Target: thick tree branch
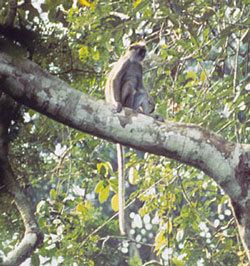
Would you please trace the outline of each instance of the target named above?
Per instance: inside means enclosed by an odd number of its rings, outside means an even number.
[[[219,136],[196,125],[170,122],[162,123],[156,121],[152,118],[143,114],[133,113],[130,109],[126,109],[118,114],[113,114],[111,108],[104,101],[94,99],[70,87],[66,83],[42,70],[39,66],[28,60],[16,60],[0,52],[0,75],[4,76],[3,91],[8,94],[19,102],[36,110],[48,116],[57,121],[82,131],[102,138],[141,150],[175,159],[179,161],[193,166],[203,171],[214,179],[228,194],[233,199],[238,200],[241,194],[241,187],[238,181],[235,177],[235,168],[239,164],[240,156],[250,150],[250,145],[236,144],[228,142]]]
[[[8,94],[17,101],[30,107],[37,111],[46,115],[57,121],[79,130],[99,137],[144,151],[168,157],[193,166],[203,171],[215,180],[216,183],[222,187],[232,200],[239,226],[245,227],[242,237],[245,242],[250,260],[250,221],[249,217],[250,195],[249,191],[250,181],[250,168],[249,164],[250,152],[250,145],[242,144],[235,144],[227,141],[215,134],[195,125],[170,122],[161,123],[156,121],[151,117],[132,112],[132,110],[124,109],[120,114],[113,114],[110,106],[109,106],[101,100],[97,100],[85,95],[79,91],[73,89],[64,82],[42,70],[38,65],[27,60],[16,60],[0,52],[0,73],[4,78],[4,86],[3,91]]]

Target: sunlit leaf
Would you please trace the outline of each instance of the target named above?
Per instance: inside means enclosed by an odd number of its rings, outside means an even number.
[[[91,7],[91,3],[86,0],[78,0],[79,2],[82,6]]]
[[[116,212],[119,210],[119,203],[117,202],[119,202],[118,198],[118,194],[116,194],[112,197],[111,201],[111,205],[112,209]]]
[[[173,220],[169,219],[166,225],[167,226],[167,230],[168,234],[171,234],[172,232],[173,227],[172,222],[172,221]]]
[[[102,191],[104,187],[104,181],[102,180],[100,180],[95,187],[95,191],[96,193],[100,193],[101,189]]]
[[[207,71],[203,70],[200,75],[200,79],[202,83],[205,82],[207,77],[206,72]]]
[[[108,198],[110,190],[110,188],[111,187],[107,186],[99,192],[99,202],[101,203],[105,202]]]
[[[94,10],[97,3],[96,1],[92,1],[82,0],[78,0],[81,5],[87,7],[88,7],[92,10]]]
[[[176,236],[176,240],[179,242],[183,239],[184,234],[184,230],[183,229],[179,229],[177,232]]]
[[[92,209],[92,205],[90,201],[86,200],[87,201],[81,202],[78,204],[77,205],[75,209],[76,211],[76,213],[83,215],[81,216],[86,216],[88,212],[88,211]]]
[[[51,189],[50,192],[50,198],[53,200],[55,200],[57,196],[57,191],[55,189]]]
[[[187,79],[191,79],[195,80],[197,77],[196,72],[192,71],[188,71],[190,72],[187,72],[186,77]]]
[[[174,266],[184,266],[185,264],[183,261],[176,258],[172,258],[172,260],[171,260]]]
[[[140,4],[142,0],[135,0],[133,3],[133,8],[135,8]]]
[[[139,179],[139,175],[137,169],[135,167],[131,167],[129,170],[129,180],[130,184],[135,185],[138,183]]]
[[[97,166],[97,172],[100,174],[105,174],[103,175],[108,176],[110,170],[112,170],[112,167],[110,163],[108,162],[100,162],[102,163],[98,163]],[[103,168],[105,171],[105,173],[103,173]]]
[[[76,212],[83,213],[84,213],[86,209],[84,204],[83,203],[79,203],[76,207]]]
[[[155,251],[159,251],[156,253],[159,254],[159,252],[164,246],[165,244],[166,246],[167,240],[165,236],[165,232],[162,230],[156,235],[155,240]]]
[[[87,46],[81,46],[81,48],[79,50],[79,59],[83,61],[87,59],[89,55],[89,50]]]
[[[148,208],[145,206],[144,206],[140,208],[138,212],[141,217],[144,217],[148,212]]]
[[[109,181],[109,183],[113,191],[117,192],[118,186],[118,179],[115,177],[111,177]]]

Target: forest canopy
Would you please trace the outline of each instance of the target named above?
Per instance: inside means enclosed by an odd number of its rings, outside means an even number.
[[[1,191],[0,222],[0,265],[87,265],[127,265],[131,266],[150,265],[248,265],[250,258],[250,90],[250,1],[160,0],[111,1],[97,0],[92,1],[44,0],[0,0],[0,187]],[[107,75],[113,65],[130,45],[141,40],[145,41],[148,50],[143,65],[143,79],[145,87],[156,103],[155,113],[164,118],[165,122],[158,122],[147,116],[135,113],[128,109],[114,115],[108,105],[104,103],[104,89]],[[126,199],[126,222],[129,229],[129,235],[120,236],[117,216],[118,206],[117,158],[115,146],[117,142],[125,144]]]

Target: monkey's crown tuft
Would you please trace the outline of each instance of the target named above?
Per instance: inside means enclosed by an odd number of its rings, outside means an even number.
[[[143,48],[145,51],[146,49],[146,43],[142,41],[138,42],[137,42],[130,45],[129,50],[135,49],[135,50]]]

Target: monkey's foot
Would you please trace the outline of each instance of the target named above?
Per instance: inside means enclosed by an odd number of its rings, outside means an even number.
[[[116,102],[113,106],[112,112],[114,113],[118,113],[121,112],[122,108],[122,104],[120,102]]]

